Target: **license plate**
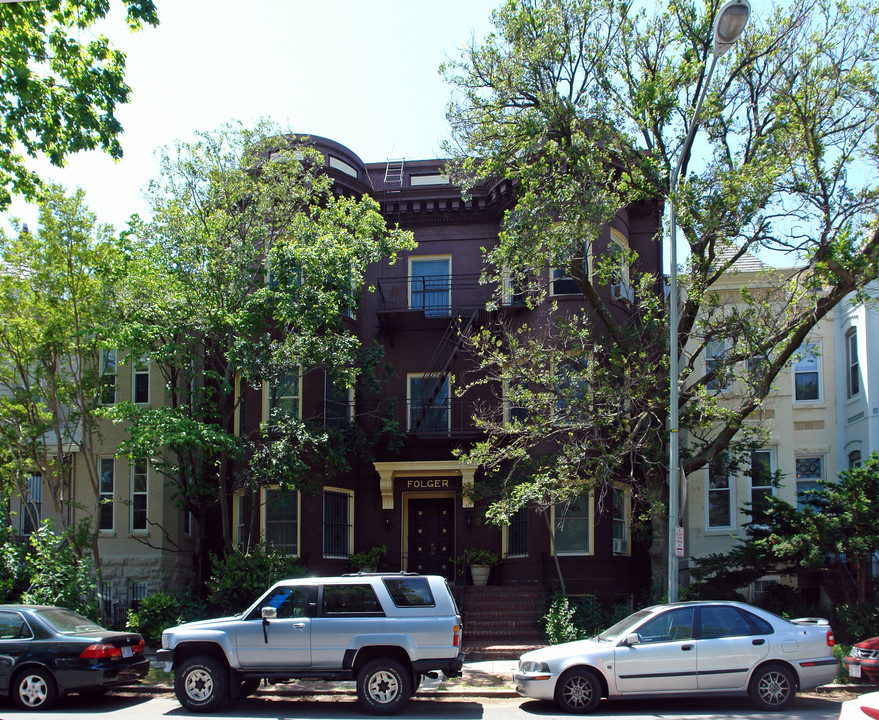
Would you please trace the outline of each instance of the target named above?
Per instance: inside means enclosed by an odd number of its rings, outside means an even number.
[[[849,676],[859,678],[861,677],[861,665],[848,665],[848,670]]]
[[[122,658],[128,658],[133,656],[133,651],[131,646],[124,646],[121,648]]]

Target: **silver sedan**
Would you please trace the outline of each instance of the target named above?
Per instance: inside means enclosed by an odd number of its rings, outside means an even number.
[[[733,602],[692,602],[652,606],[638,611],[593,638],[548,647],[522,654],[514,678],[516,689],[522,696],[556,702],[563,710],[574,713],[592,712],[603,697],[610,699],[667,695],[748,695],[756,707],[762,710],[786,709],[798,691],[807,690],[833,681],[839,665],[833,654],[834,635],[826,619],[804,618],[790,621],[748,604]]]

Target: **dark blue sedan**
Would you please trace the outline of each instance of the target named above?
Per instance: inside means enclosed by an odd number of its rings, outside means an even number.
[[[59,607],[27,605],[0,605],[0,694],[10,695],[17,706],[25,710],[45,710],[59,698],[71,692],[100,692],[111,686],[135,682],[146,675],[149,669],[149,660],[144,654],[144,642],[140,634],[109,631],[75,612]]]

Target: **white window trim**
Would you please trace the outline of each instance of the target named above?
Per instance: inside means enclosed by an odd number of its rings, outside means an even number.
[[[416,277],[413,272],[413,265],[422,262],[442,260],[448,260],[448,283],[446,289],[448,296],[448,302],[446,308],[451,315],[452,299],[453,262],[451,254],[435,254],[433,255],[410,255],[408,259],[407,270],[408,268],[408,286],[407,291],[408,295],[407,302],[408,308],[416,310],[425,308],[413,307],[413,278]],[[445,316],[437,313],[437,317],[441,317]],[[436,310],[441,309],[438,305]]]
[[[846,399],[850,399],[857,398],[861,393],[861,387],[863,383],[860,373],[860,353],[858,345],[858,335],[857,328],[851,328],[844,334],[845,350],[845,373]],[[851,380],[853,367],[857,367],[858,389],[856,392],[852,392],[852,385]],[[852,361],[852,352],[851,354],[852,340],[854,346],[856,358],[854,364]]]
[[[613,507],[611,513],[612,533],[612,555],[617,556],[627,556],[631,555],[631,488],[627,486],[614,484],[613,488],[614,492],[623,494],[623,515],[624,533],[625,537],[623,538],[625,546],[621,550],[617,550],[614,546],[617,539],[614,535],[614,530],[617,520],[613,515]]]
[[[150,387],[151,377],[151,365],[148,358],[138,358],[132,365],[132,384],[131,391],[133,403],[143,406],[149,406],[151,397]],[[147,400],[139,402],[136,399],[137,378],[142,375],[146,375],[146,382]]]
[[[588,550],[585,552],[576,552],[572,551],[556,552],[554,533],[550,539],[551,543],[551,555],[559,557],[585,557],[594,555],[594,541],[595,521],[594,494],[591,490],[587,493],[588,501],[589,516],[588,539]],[[557,506],[553,505],[551,509],[551,519],[552,527],[556,529],[557,510]]]
[[[268,491],[280,491],[280,487],[277,485],[270,486],[261,488],[259,497],[260,501],[260,540],[264,546],[267,542],[267,518],[268,496]],[[300,557],[302,549],[302,509],[301,507],[302,495],[299,491],[293,490],[288,491],[295,493],[296,497],[297,528],[296,539],[296,553],[292,557]]]
[[[795,405],[821,404],[824,400],[823,365],[822,361],[823,353],[822,344],[820,338],[813,341],[807,341],[803,343],[797,353],[807,346],[817,346],[817,353],[814,358],[816,362],[817,367],[816,371],[818,376],[818,397],[815,399],[809,399],[799,400],[796,396],[796,391],[797,361],[795,360],[791,366],[792,400]],[[795,353],[795,359],[797,354]]]
[[[149,463],[144,460],[144,478],[145,488],[143,492],[135,492],[135,479],[137,463],[130,465],[130,483],[131,499],[130,526],[132,534],[147,534],[149,530],[148,513],[149,515]],[[134,528],[134,516],[135,506],[134,499],[136,494],[144,496],[145,528]]]
[[[264,380],[263,385],[263,422],[269,422],[271,415],[272,389],[275,384]],[[302,419],[303,415],[303,376],[301,372],[298,372],[297,385],[298,400],[297,405],[297,419]]]
[[[728,486],[727,490],[730,502],[730,513],[729,511],[730,524],[724,526],[716,525],[714,526],[710,525],[710,504],[709,500],[712,489],[710,486],[710,479],[711,473],[710,466],[706,466],[704,471],[705,473],[705,486],[706,490],[705,499],[705,531],[709,533],[717,531],[728,531],[734,527],[737,519],[737,509],[735,496],[736,482],[735,475],[727,471]],[[749,488],[750,486],[750,476],[749,479]]]
[[[99,391],[98,389],[99,404],[105,406],[115,405],[118,392],[118,351],[115,349],[105,348],[100,350],[99,361]],[[105,377],[113,377],[113,400],[108,402],[104,401],[104,383]],[[106,371],[107,359],[112,355],[113,359],[113,372],[111,373]]]
[[[108,535],[115,533],[115,503],[116,485],[115,458],[110,458],[102,457],[98,459],[99,475],[99,500],[101,501],[99,506],[97,523],[100,534]],[[103,478],[103,468],[105,462],[109,462],[112,469],[112,475],[113,485],[112,492],[108,493],[101,490],[101,485]],[[100,527],[104,504],[109,504],[111,511],[111,527],[105,528]],[[109,499],[109,503],[104,502]]]
[[[347,495],[349,499],[348,506],[349,515],[348,520],[348,548],[353,555],[354,541],[355,503],[354,502],[355,494],[353,490],[338,487],[324,486],[321,495],[321,512],[322,516],[321,533],[321,543],[322,557],[325,559],[347,559],[350,555],[329,555],[326,553],[324,532],[326,523],[325,508],[325,495],[327,491]]]
[[[763,447],[752,452],[765,452],[769,454],[770,462],[770,481],[774,478],[777,471],[777,464],[776,449],[773,447]],[[749,472],[746,477],[748,486],[748,500],[753,503],[753,488],[754,490],[753,479]],[[777,496],[778,488],[770,482],[770,495],[773,497]],[[749,454],[748,461],[748,471],[750,471],[751,465]],[[761,488],[767,486],[755,486]],[[750,519],[753,521],[753,517]]]
[[[610,240],[619,247],[625,257],[627,257],[630,249],[629,241],[618,229],[610,228]],[[630,265],[626,262],[620,262],[620,280],[621,284],[627,287],[631,287],[630,278]],[[609,245],[609,250],[612,248]]]

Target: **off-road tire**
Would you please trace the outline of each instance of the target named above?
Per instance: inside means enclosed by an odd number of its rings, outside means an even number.
[[[229,697],[228,670],[224,663],[210,656],[195,656],[185,661],[175,672],[174,687],[176,696],[181,705],[190,712],[208,712],[218,709]]]
[[[365,711],[374,715],[388,715],[397,712],[413,695],[413,677],[411,669],[399,661],[389,658],[378,658],[366,663],[358,674],[356,684],[358,701]]]

